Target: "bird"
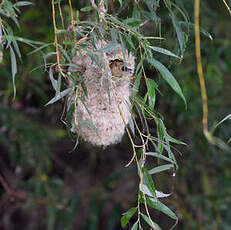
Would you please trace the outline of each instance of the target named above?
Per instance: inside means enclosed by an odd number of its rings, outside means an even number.
[[[130,77],[132,75],[133,71],[133,70],[126,65],[123,60],[119,59],[113,59],[115,60],[110,60],[110,61],[109,65],[111,70],[112,76],[117,77]]]

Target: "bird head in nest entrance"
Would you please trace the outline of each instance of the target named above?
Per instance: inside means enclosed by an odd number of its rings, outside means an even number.
[[[113,59],[115,60],[110,60],[109,65],[111,70],[112,76],[119,77],[131,77],[133,73],[133,69],[128,67],[126,63],[123,60],[119,59]]]

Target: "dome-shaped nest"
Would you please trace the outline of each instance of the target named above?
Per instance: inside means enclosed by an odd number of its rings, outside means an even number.
[[[72,72],[79,71],[85,87],[79,87],[77,100],[72,94],[70,100],[77,103],[76,110],[74,114],[73,122],[75,126],[75,132],[80,134],[83,139],[94,145],[102,146],[106,146],[120,142],[125,132],[125,127],[128,123],[131,117],[129,100],[131,88],[130,87],[130,79],[134,72],[134,65],[135,67],[134,57],[125,50],[122,51],[120,44],[110,52],[111,43],[103,41],[99,41],[96,45],[96,48],[89,44],[87,48],[78,50],[72,60],[76,67],[70,67],[68,71]],[[72,85],[72,80],[68,82]],[[109,52],[104,51],[109,50]]]

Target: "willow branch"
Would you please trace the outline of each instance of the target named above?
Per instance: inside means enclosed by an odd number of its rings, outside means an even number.
[[[65,77],[65,75],[62,70],[60,62],[60,53],[58,48],[58,44],[57,29],[56,23],[55,8],[55,4],[54,0],[52,0],[52,17],[53,21],[54,35],[54,43],[56,48],[56,52],[57,64],[59,72]]]
[[[203,127],[203,131],[206,137],[207,137],[208,133],[208,108],[207,95],[204,77],[202,65],[201,55],[200,38],[199,24],[200,4],[200,0],[195,0],[194,6],[195,26],[195,47],[197,66],[197,70],[200,84],[202,101],[203,119],[202,118]]]

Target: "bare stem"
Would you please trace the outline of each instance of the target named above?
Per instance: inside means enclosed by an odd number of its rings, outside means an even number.
[[[207,137],[208,133],[208,110],[207,95],[204,77],[202,65],[201,55],[200,40],[199,22],[200,4],[200,0],[195,0],[194,8],[195,20],[195,48],[196,54],[197,68],[199,79],[200,84],[202,101],[203,117],[202,124],[203,122],[203,131],[206,137]]]
[[[55,9],[55,5],[54,0],[52,0],[52,10],[53,20],[54,36],[54,41],[56,49],[56,53],[57,61],[58,69],[63,76],[65,77],[65,75],[62,70],[60,63],[60,56],[58,46],[57,30],[56,22]]]

